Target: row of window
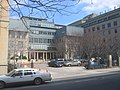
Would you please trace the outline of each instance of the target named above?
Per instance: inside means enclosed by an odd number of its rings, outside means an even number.
[[[113,33],[111,32],[118,33],[118,29],[114,29],[114,31],[112,30],[108,30],[108,34],[109,34]],[[103,35],[105,35],[105,32],[103,32]]]
[[[53,43],[53,39],[49,39],[39,38],[30,38],[30,41],[28,42],[33,43]]]
[[[9,48],[14,48],[21,49],[26,46],[24,45],[23,41],[9,41]]]
[[[32,31],[32,34],[36,34],[49,35],[55,35],[55,32],[43,31]]]
[[[102,30],[107,29],[113,27],[118,26],[118,22],[116,21],[111,22],[113,23],[110,22],[106,24],[99,25],[96,27],[94,27],[87,29],[89,33],[91,31]],[[84,33],[86,33],[86,29],[85,28]]]
[[[63,27],[64,26],[60,26],[55,24],[51,22],[37,21],[39,20],[33,21],[33,19],[30,23],[30,26],[36,26],[43,27],[54,28],[59,29]]]
[[[45,22],[40,22],[38,21],[34,22],[36,21],[32,22],[34,21],[30,22],[31,25],[36,26],[46,27],[50,27],[54,28],[54,24],[52,24],[48,22],[49,23]]]
[[[10,31],[9,33],[9,37],[12,38],[18,38],[21,39],[19,38],[25,39],[27,35],[27,33],[20,32],[18,31],[19,32]]]
[[[120,13],[116,13],[107,17],[101,18],[103,19],[96,20],[87,24],[86,24],[82,27],[87,27],[101,23],[112,19],[120,17]]]

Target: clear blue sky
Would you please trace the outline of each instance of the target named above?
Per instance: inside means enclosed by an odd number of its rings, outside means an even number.
[[[55,23],[58,24],[66,25],[78,20],[82,19],[84,17],[89,14],[94,13],[100,14],[101,13],[105,13],[105,11],[107,12],[114,9],[116,6],[116,8],[120,7],[120,0],[81,0],[81,2],[77,5],[71,8],[67,9],[67,10],[71,12],[75,12],[79,11],[80,12],[76,14],[62,15],[58,13],[55,15],[54,20]],[[12,15],[11,17],[17,17],[14,13],[13,15],[13,11],[12,13],[11,11]],[[37,14],[33,17],[39,17],[39,15]],[[26,10],[25,12],[23,7],[21,7],[25,13],[26,13]],[[54,19],[49,19],[49,21],[51,21]],[[41,16],[41,18],[45,18],[43,17]]]

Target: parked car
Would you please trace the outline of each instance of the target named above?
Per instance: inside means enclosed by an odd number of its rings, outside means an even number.
[[[1,75],[0,78],[0,88],[4,88],[6,85],[11,84],[23,83],[27,82],[31,82],[36,85],[38,85],[42,83],[43,82],[47,81],[51,81],[52,78],[50,72],[46,71],[40,71],[37,69],[27,68],[23,69],[25,68],[21,69],[13,69],[12,71],[5,75]]]
[[[101,63],[100,65],[100,62],[94,61],[90,62],[89,60],[88,63],[87,63],[83,66],[87,69],[96,69],[103,68],[107,68],[107,64],[105,63]]]
[[[67,61],[63,58],[54,58],[56,59],[52,59],[48,61],[48,65],[51,67],[62,67],[64,62],[65,61]]]
[[[78,60],[68,60],[64,62],[64,66],[80,66],[81,64],[82,63]]]
[[[89,60],[87,59],[80,59],[81,65],[82,66],[83,66],[87,65]]]
[[[48,62],[49,67],[62,67],[63,66],[63,62],[65,61],[57,60],[52,60]]]

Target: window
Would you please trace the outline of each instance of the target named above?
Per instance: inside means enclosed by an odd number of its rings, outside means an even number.
[[[45,31],[42,33],[46,35],[48,33]]]
[[[87,30],[90,32],[90,29]]]
[[[107,17],[105,17],[104,20],[105,22],[107,19]]]
[[[112,31],[108,30],[108,34],[111,34],[111,32]]]
[[[97,26],[97,30],[100,30],[100,28],[101,27]]]
[[[109,29],[111,27],[111,23],[109,23],[107,25]]]
[[[36,34],[39,34],[39,31],[35,31]]]
[[[52,35],[55,35],[55,32],[52,32]]]
[[[22,41],[18,41],[18,48],[21,49],[23,48],[23,42]]]
[[[39,31],[39,34],[42,34],[43,32],[44,31]]]
[[[38,38],[34,38],[34,43],[38,43]]]
[[[26,31],[22,36],[23,39],[25,39],[27,35]]]
[[[51,32],[48,32],[48,35],[51,35]]]
[[[105,24],[103,24],[102,27],[102,29],[105,29]]]
[[[39,43],[42,43],[42,38],[39,38]]]
[[[12,32],[11,35],[12,38],[15,38],[15,32]]]
[[[48,41],[48,39],[44,39],[44,43],[47,43]]]
[[[21,38],[22,36],[22,32],[19,32],[18,30],[17,34],[17,38]]]
[[[39,34],[39,31],[32,31],[33,34]]]
[[[31,43],[33,43],[33,38],[30,38],[29,41]]]
[[[92,31],[95,31],[95,27],[92,27]]]
[[[52,39],[48,39],[48,43],[52,43]]]
[[[117,33],[117,29],[115,29],[115,33]]]
[[[12,75],[15,76],[22,76],[22,70],[18,70],[20,71],[14,71],[16,72]]]
[[[117,21],[114,21],[113,24],[115,26],[117,26]]]
[[[24,75],[32,75],[33,74],[31,70],[24,70]]]

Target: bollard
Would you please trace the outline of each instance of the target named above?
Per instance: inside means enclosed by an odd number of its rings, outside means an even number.
[[[112,55],[109,55],[109,63],[108,65],[111,69],[112,65]]]
[[[120,55],[118,58],[118,65],[120,68]]]

